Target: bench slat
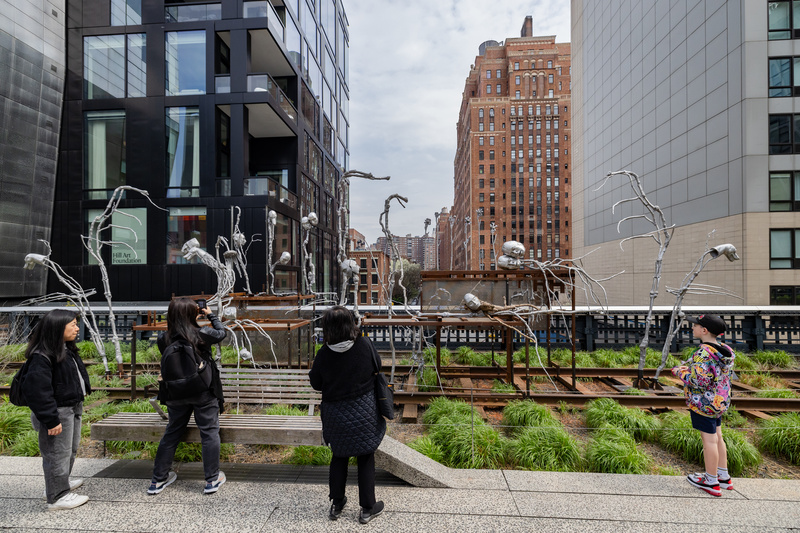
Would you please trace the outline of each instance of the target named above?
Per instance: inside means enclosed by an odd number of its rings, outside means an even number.
[[[323,445],[321,419],[314,416],[244,415],[230,415],[222,414],[220,418],[220,438],[222,442],[232,442],[244,444],[306,445]],[[91,437],[96,440],[113,440],[158,442],[163,435],[168,422],[155,413],[118,413],[91,425]],[[201,442],[200,433],[196,426],[192,417],[181,440],[188,442]]]

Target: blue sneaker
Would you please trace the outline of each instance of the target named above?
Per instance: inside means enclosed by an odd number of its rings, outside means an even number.
[[[150,486],[147,492],[150,495],[154,495],[158,494],[171,484],[177,479],[177,475],[174,471],[170,471],[166,480],[161,482],[152,481]]]
[[[216,481],[212,482],[207,482],[204,490],[204,494],[210,494],[214,493],[218,491],[220,486],[226,482],[226,477],[223,471],[220,470]]]

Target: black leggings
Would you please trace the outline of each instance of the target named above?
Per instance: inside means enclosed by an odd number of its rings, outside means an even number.
[[[375,496],[375,468],[374,453],[357,457],[358,471],[359,503],[362,508],[371,509],[374,505],[376,501]],[[345,489],[348,471],[348,463],[349,457],[339,457],[333,456],[331,460],[329,474],[329,485],[330,489],[329,498],[337,505],[341,505],[345,495]]]

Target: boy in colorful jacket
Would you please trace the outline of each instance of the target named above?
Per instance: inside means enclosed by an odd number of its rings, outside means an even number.
[[[721,433],[721,417],[728,409],[731,397],[731,377],[735,355],[734,351],[726,345],[717,342],[717,337],[726,332],[726,325],[720,316],[712,315],[700,315],[696,317],[687,317],[686,320],[691,323],[693,336],[701,341],[700,346],[684,364],[673,368],[672,373],[683,382],[686,401],[689,408],[693,427],[701,432],[705,469],[705,473],[695,473],[687,477],[690,484],[715,496],[721,496],[721,489],[733,490],[732,481],[727,469],[727,449]]]

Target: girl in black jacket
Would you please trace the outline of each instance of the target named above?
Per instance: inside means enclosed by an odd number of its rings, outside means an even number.
[[[209,365],[212,374],[211,383],[208,390],[189,398],[172,398],[159,392],[159,399],[167,404],[169,420],[155,457],[152,480],[147,492],[151,495],[158,494],[177,479],[177,474],[170,470],[177,446],[192,414],[201,436],[203,463],[206,482],[204,494],[215,493],[226,480],[225,474],[219,468],[220,451],[219,418],[223,403],[222,387],[219,372],[212,358],[211,346],[225,339],[226,332],[220,321],[209,308],[200,309],[196,302],[188,298],[177,298],[170,302],[167,313],[167,331],[159,335],[157,343],[162,354],[173,341],[182,341],[191,345],[195,354],[199,355],[205,364]],[[204,313],[212,325],[200,327],[196,321],[200,313]]]
[[[26,400],[32,411],[31,419],[33,426],[39,433],[39,447],[42,458],[45,481],[45,492],[49,510],[71,509],[86,503],[89,498],[70,491],[82,485],[83,479],[69,479],[81,438],[81,424],[84,396],[91,393],[88,373],[77,352],[75,341],[79,331],[76,314],[72,311],[57,309],[46,314],[35,327],[26,350],[28,369],[22,384],[22,390]]]
[[[329,481],[331,505],[328,519],[337,520],[346,502],[345,489],[349,456],[357,456],[360,509],[359,521],[365,524],[384,510],[384,502],[375,500],[375,471],[374,454],[385,434],[386,422],[378,412],[374,389],[376,367],[380,369],[381,361],[370,339],[361,336],[350,311],[342,306],[334,306],[322,316],[322,328],[325,345],[318,351],[309,375],[312,388],[322,391],[321,415],[324,439],[331,447],[333,457],[330,466]]]

